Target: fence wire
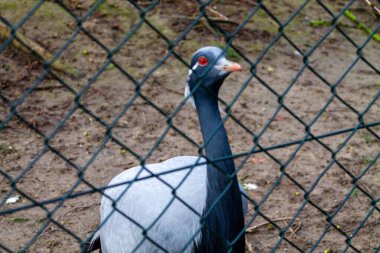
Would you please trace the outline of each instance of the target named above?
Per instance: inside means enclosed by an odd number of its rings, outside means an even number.
[[[193,30],[200,24],[204,23],[211,29],[224,38],[223,49],[227,52],[232,49],[244,63],[249,66],[249,77],[239,85],[239,91],[228,103],[220,98],[220,103],[226,107],[223,121],[232,120],[251,136],[252,144],[247,151],[235,153],[231,156],[238,161],[236,173],[244,167],[254,154],[263,153],[279,167],[279,176],[272,181],[268,191],[258,200],[247,194],[251,208],[250,214],[246,219],[246,229],[250,231],[260,218],[278,236],[267,252],[319,252],[327,235],[332,230],[339,233],[344,243],[343,252],[365,252],[353,242],[370,218],[379,217],[380,211],[379,205],[380,197],[379,192],[374,192],[361,184],[363,177],[368,176],[378,163],[380,152],[375,150],[376,154],[366,162],[359,174],[355,173],[336,157],[345,149],[358,131],[365,129],[375,142],[380,142],[380,137],[375,128],[380,125],[380,120],[368,122],[366,115],[371,110],[377,110],[380,93],[379,89],[362,110],[358,110],[338,92],[338,88],[359,63],[363,63],[376,74],[376,78],[380,78],[380,69],[362,52],[380,31],[379,21],[371,30],[367,29],[366,39],[359,43],[351,37],[340,23],[356,1],[345,1],[339,11],[333,11],[331,5],[336,4],[318,0],[300,1],[299,7],[293,10],[286,20],[280,20],[268,6],[267,1],[256,1],[254,6],[232,31],[227,31],[219,21],[212,17],[213,9],[209,7],[216,1],[193,1],[198,7],[198,11],[180,35],[173,39],[164,34],[162,26],[156,24],[147,18],[148,14],[160,7],[160,1],[126,1],[139,15],[138,19],[119,43],[113,47],[109,47],[93,34],[84,24],[89,18],[93,17],[106,1],[97,0],[81,15],[73,11],[69,1],[53,1],[75,20],[73,32],[52,56],[47,58],[39,50],[27,43],[20,33],[25,25],[48,1],[33,1],[33,6],[18,23],[13,23],[0,14],[0,24],[9,31],[0,44],[0,55],[5,53],[15,42],[32,53],[34,58],[43,64],[43,71],[36,80],[32,83],[15,99],[9,97],[6,92],[0,90],[0,98],[7,112],[0,116],[0,133],[9,128],[12,121],[19,121],[28,129],[39,136],[44,145],[27,165],[14,177],[1,163],[0,174],[8,187],[2,190],[0,206],[0,219],[4,222],[11,215],[38,208],[44,211],[45,217],[26,244],[16,246],[0,239],[0,251],[9,252],[26,252],[53,225],[74,239],[78,244],[77,250],[87,243],[101,225],[84,237],[77,234],[56,217],[59,210],[65,207],[68,201],[95,193],[103,194],[107,186],[95,185],[86,178],[86,172],[110,142],[116,143],[123,152],[136,158],[143,167],[147,161],[158,148],[170,131],[174,131],[196,147],[202,156],[204,147],[173,123],[174,117],[178,115],[186,102],[186,97],[171,113],[164,109],[141,91],[147,82],[170,57],[174,57],[182,63],[183,68],[189,68],[189,63],[177,50],[183,40],[187,39]],[[55,198],[38,199],[27,193],[18,185],[33,170],[43,156],[50,151],[77,172],[77,180],[68,191]],[[138,99],[142,100],[158,114],[167,119],[167,127],[143,156],[112,132]],[[50,132],[46,133],[18,110],[48,77],[54,80],[73,96],[73,104]],[[101,75],[110,68],[117,68],[134,86],[135,92],[123,106],[122,110],[110,121],[98,115],[83,102],[83,98]],[[99,144],[81,167],[53,145],[52,141],[79,110],[105,129]],[[58,71],[54,65],[77,38],[79,34],[84,34],[103,51],[107,58],[96,71],[79,90]],[[143,26],[148,26],[150,31],[166,43],[167,51],[157,64],[144,74],[141,79],[135,78],[133,73],[114,58]],[[283,91],[279,92],[258,72],[258,66],[280,39],[288,42],[303,62],[298,71]],[[231,112],[233,107],[252,81],[256,80],[257,84],[263,87],[275,97],[278,104],[276,109],[258,132],[254,131]],[[354,60],[346,59],[350,64],[334,82],[329,81],[311,62],[311,57],[333,32],[337,32],[357,50]],[[324,105],[308,123],[284,101],[305,71],[309,71],[330,90],[330,94]],[[287,28],[311,2],[324,10],[330,21],[323,35],[306,50],[301,49],[286,32]],[[244,29],[248,22],[257,16],[259,12],[264,12],[269,18],[271,23],[278,31],[254,60],[247,56],[242,48],[234,44],[235,37]],[[302,148],[309,142],[316,142],[331,156],[331,160],[323,166],[317,178],[307,187],[289,173],[289,165],[296,159]],[[265,211],[263,207],[285,179],[297,186],[303,199],[293,216],[286,220],[286,225],[281,224]],[[349,190],[343,199],[339,199],[334,209],[329,211],[310,197],[323,178],[336,165],[350,180]],[[274,145],[262,145],[260,142],[278,117],[284,111],[304,127],[303,137]],[[357,121],[354,126],[320,134],[313,133],[312,129],[334,101],[339,101],[349,111],[356,115]],[[312,206],[323,216],[327,224],[321,228],[321,233],[316,241],[309,243],[307,247],[299,245],[294,227],[298,224],[302,213],[307,206]],[[336,223],[335,219],[353,196],[359,194],[371,204],[360,218],[359,224],[348,231]],[[281,150],[290,147],[294,148],[289,158],[284,161],[273,155],[272,151]],[[325,143],[324,140],[336,136],[345,136],[336,149]],[[10,205],[9,201],[15,194],[26,200],[16,205]],[[366,2],[377,12],[376,2],[357,1],[367,9]],[[248,239],[247,252],[262,252],[257,248],[253,249]],[[163,251],[168,251],[146,235],[147,239]],[[161,175],[152,175],[124,183],[129,185],[136,181]],[[371,252],[380,252],[380,241],[377,237],[376,247]],[[67,252],[64,248],[52,252]],[[128,218],[121,210],[115,210],[123,215]],[[6,155],[3,151],[0,155],[5,159]],[[85,184],[87,188],[80,188],[80,184]],[[324,252],[336,252],[326,248]],[[289,247],[284,250],[284,242]],[[232,158],[224,157],[220,161]],[[214,163],[219,161],[207,161]]]

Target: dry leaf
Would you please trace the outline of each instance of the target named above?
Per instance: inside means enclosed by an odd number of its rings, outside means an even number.
[[[261,164],[266,162],[266,159],[264,158],[259,158],[261,157],[255,158],[257,157],[253,157],[248,160],[254,164]]]
[[[20,200],[21,197],[18,195],[11,197],[6,200],[6,204],[13,204]]]
[[[286,117],[282,115],[279,115],[275,116],[276,117],[272,120],[275,121],[283,121],[287,118]]]

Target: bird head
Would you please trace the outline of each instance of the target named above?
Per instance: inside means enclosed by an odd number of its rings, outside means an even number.
[[[240,65],[227,59],[224,51],[217,47],[213,47],[204,47],[195,52],[192,58],[188,77],[185,90],[185,97],[189,96],[192,91],[194,96],[189,97],[189,101],[195,108],[194,97],[201,96],[208,96],[213,95],[214,97],[218,95],[219,90],[224,80],[230,73],[243,70]]]

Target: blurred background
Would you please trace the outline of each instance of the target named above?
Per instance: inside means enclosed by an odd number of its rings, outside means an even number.
[[[246,221],[251,227],[247,232],[247,252],[378,252],[380,248],[380,98],[380,19],[366,1],[307,1],[300,0],[266,1],[243,0],[187,1],[66,0],[62,1],[0,0],[0,252],[79,252],[81,243],[89,238],[98,225],[101,191],[115,175],[140,163],[143,157],[149,163],[156,163],[178,155],[197,155],[202,140],[195,110],[184,99],[184,90],[191,54],[201,47],[211,45],[225,49],[228,58],[243,65],[243,72],[229,76],[221,90],[220,99],[221,109],[229,108],[226,125],[240,180],[245,186],[251,201]],[[168,124],[167,116],[173,116],[172,124]],[[106,130],[112,128],[112,135]]]

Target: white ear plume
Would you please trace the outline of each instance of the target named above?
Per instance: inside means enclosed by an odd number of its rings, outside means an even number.
[[[189,70],[188,78],[186,82],[185,91],[184,97],[187,98],[188,96],[188,100],[187,100],[195,109],[196,107],[195,102],[193,96],[190,96],[189,98],[190,93],[190,89],[189,84],[190,77],[193,72],[193,70],[194,70],[198,67],[198,63],[196,63],[193,67],[193,68]]]
[[[190,88],[188,82],[186,84],[185,90],[185,94],[184,95],[186,99],[189,96],[190,92]],[[194,100],[195,99],[191,96],[190,96],[187,101],[188,102],[195,108],[196,108]]]

